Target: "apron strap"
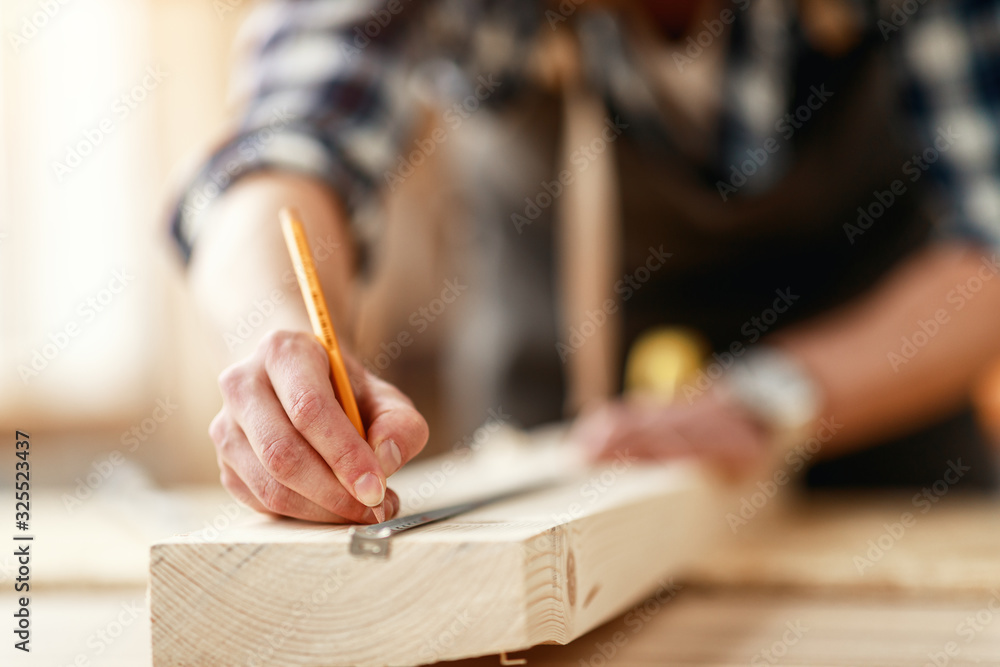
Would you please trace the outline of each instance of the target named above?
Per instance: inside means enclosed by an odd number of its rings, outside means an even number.
[[[557,31],[546,46],[549,62],[556,64],[563,105],[562,133],[556,178],[567,182],[555,205],[560,335],[560,357],[566,365],[567,394],[564,412],[571,417],[588,405],[611,398],[617,391],[620,376],[621,306],[615,298],[613,287],[620,274],[621,234],[619,195],[615,171],[614,144],[604,136],[607,112],[602,100],[586,87],[581,71],[578,44],[569,31]]]

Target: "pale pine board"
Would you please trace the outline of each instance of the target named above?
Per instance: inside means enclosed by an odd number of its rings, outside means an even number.
[[[151,551],[151,608],[154,664],[159,667],[181,665],[409,665],[522,649],[541,643],[566,643],[606,621],[655,589],[702,553],[711,538],[707,518],[720,516],[716,492],[696,465],[684,463],[603,471],[607,486],[600,482],[601,470],[584,472],[572,453],[558,445],[522,447],[507,440],[456,467],[421,510],[557,474],[570,480],[555,487],[395,537],[388,562],[349,555],[347,528],[261,518],[215,536],[196,533],[158,543]],[[404,500],[415,497],[407,491],[428,483],[443,464],[431,462],[410,469],[392,485]]]

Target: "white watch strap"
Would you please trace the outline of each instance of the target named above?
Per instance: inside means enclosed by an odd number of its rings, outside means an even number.
[[[726,375],[726,385],[735,399],[757,418],[774,431],[787,433],[803,430],[818,418],[822,403],[821,392],[806,370],[792,356],[777,348],[768,346],[761,346],[751,351],[734,365]]]

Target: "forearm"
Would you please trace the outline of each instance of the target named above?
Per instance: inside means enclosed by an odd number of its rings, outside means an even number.
[[[243,178],[213,204],[194,252],[189,270],[190,289],[216,343],[223,366],[247,356],[266,333],[278,329],[305,331],[311,330],[279,224],[278,211],[285,206],[293,206],[299,210],[310,241],[327,301],[341,338],[348,334],[350,288],[354,274],[355,252],[343,210],[327,188],[313,179],[292,174],[260,173]]]
[[[775,337],[774,342],[797,357],[819,384],[825,396],[824,415],[831,415],[844,427],[824,453],[829,455],[866,445],[878,439],[902,433],[954,411],[968,398],[969,389],[986,362],[1000,354],[1000,277],[989,268],[995,255],[973,246],[934,245],[906,262],[858,301]]]

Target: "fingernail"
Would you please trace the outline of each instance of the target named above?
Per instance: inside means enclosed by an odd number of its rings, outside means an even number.
[[[398,470],[402,463],[401,454],[399,449],[395,442],[391,439],[387,439],[379,445],[376,452],[376,456],[385,475],[389,476]]]
[[[379,505],[383,501],[385,489],[379,478],[372,473],[365,473],[355,482],[354,487],[356,496],[365,506],[372,507]]]

